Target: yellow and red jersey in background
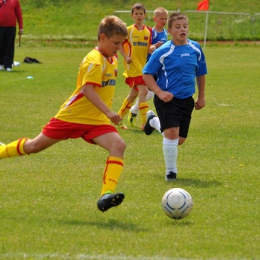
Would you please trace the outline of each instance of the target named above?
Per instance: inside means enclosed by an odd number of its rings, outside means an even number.
[[[132,25],[127,27],[128,33],[128,35],[123,45],[124,50],[127,55],[132,58],[133,62],[130,64],[128,64],[124,61],[125,72],[123,74],[126,78],[130,77],[134,77],[141,76],[142,74],[142,70],[147,61],[147,57],[151,43],[152,39],[152,29],[149,27],[145,25],[144,24],[142,30],[138,29],[134,24]]]

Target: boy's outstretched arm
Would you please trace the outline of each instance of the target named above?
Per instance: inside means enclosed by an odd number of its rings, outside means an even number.
[[[114,124],[118,124],[122,119],[117,113],[115,113],[109,109],[99,96],[94,90],[94,85],[88,84],[87,84],[83,86],[83,93],[86,98],[96,107],[110,119]]]
[[[205,84],[206,80],[205,79],[205,75],[201,75],[203,76],[197,76],[196,78],[198,89],[198,97],[195,103],[195,109],[198,110],[202,109],[206,104],[205,99]]]

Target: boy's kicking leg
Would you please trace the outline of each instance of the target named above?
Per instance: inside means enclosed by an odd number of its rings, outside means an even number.
[[[12,142],[8,144],[1,144],[0,147],[0,159],[5,158],[13,157],[17,156],[28,155],[32,153],[37,153],[43,150],[60,141],[60,140],[56,139],[52,139],[48,137],[41,133],[38,136],[33,139],[23,138],[21,138]]]
[[[98,209],[103,212],[107,210],[112,207],[118,206],[123,201],[124,197],[124,193],[114,193],[120,176],[123,169],[123,159],[124,151],[126,147],[125,143],[118,133],[114,132],[111,132],[98,137],[93,139],[94,142],[103,148],[109,151],[109,156],[107,159],[103,175],[103,181],[101,193],[100,198],[97,203]]]

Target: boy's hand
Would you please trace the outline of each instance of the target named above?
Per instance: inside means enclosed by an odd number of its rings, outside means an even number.
[[[173,94],[167,91],[161,91],[155,94],[160,98],[160,99],[166,103],[172,100],[174,96],[173,95]]]
[[[129,64],[131,64],[133,62],[131,57],[127,57],[126,59],[126,63]]]
[[[110,120],[111,122],[117,125],[122,120],[121,116],[118,115],[118,114],[111,111],[109,111],[106,115]]]
[[[198,110],[203,109],[201,108],[205,107],[206,103],[204,98],[198,98],[195,103],[195,109]]]
[[[165,42],[159,41],[155,44],[156,48],[158,48]]]
[[[156,48],[156,45],[151,45],[149,48],[149,54],[152,54]]]
[[[157,43],[150,46],[149,50],[149,54],[152,54],[153,53],[155,49],[159,48],[164,42],[158,41]]]

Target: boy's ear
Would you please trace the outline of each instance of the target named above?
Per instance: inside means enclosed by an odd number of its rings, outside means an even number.
[[[101,33],[100,36],[100,41],[103,41],[106,37],[107,36],[103,33]]]
[[[171,28],[167,28],[168,34],[172,36],[173,36],[173,29]]]

